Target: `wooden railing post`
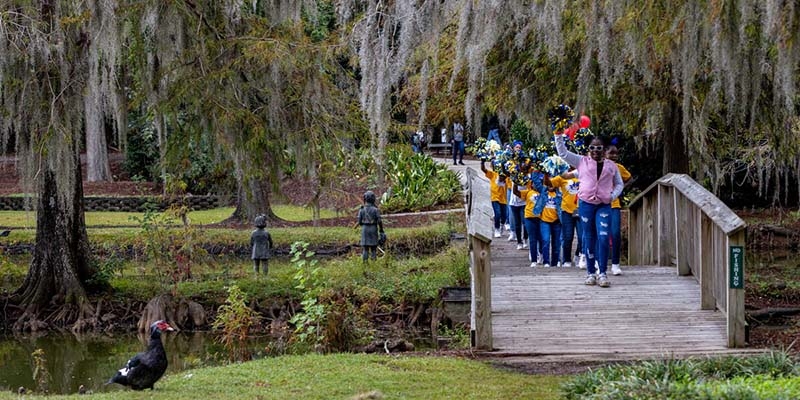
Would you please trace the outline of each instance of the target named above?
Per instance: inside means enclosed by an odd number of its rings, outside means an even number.
[[[674,196],[674,188],[664,185],[658,185],[658,211],[659,215],[658,220],[659,238],[657,256],[658,264],[666,266],[674,264],[673,256],[675,251],[676,243],[675,211]]]
[[[744,268],[745,230],[741,230],[728,236],[727,267],[728,276],[727,303],[727,327],[728,347],[743,347],[745,344],[745,331],[744,308],[745,304],[744,297]]]
[[[474,278],[473,289],[473,300],[475,316],[474,336],[476,340],[474,344],[477,349],[489,351],[493,349],[492,323],[491,314],[491,249],[490,242],[485,241],[474,235],[470,235],[471,249],[471,270]]]
[[[492,228],[493,212],[489,195],[489,181],[471,168],[467,168],[466,172],[468,185],[467,223],[470,251],[470,269],[472,281],[472,302],[471,333],[473,340],[473,346],[481,350],[493,350],[493,344],[491,310],[491,244],[493,235]]]
[[[713,255],[714,247],[713,234],[715,227],[709,217],[708,217],[699,212],[699,216],[697,224],[700,231],[700,239],[697,251],[700,257],[700,264],[698,280],[700,284],[701,294],[701,309],[706,310],[712,310],[716,309],[716,302],[714,296],[714,279],[713,275],[715,258]]]

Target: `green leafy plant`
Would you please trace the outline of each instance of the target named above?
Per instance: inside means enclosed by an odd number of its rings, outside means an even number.
[[[102,261],[97,261],[96,271],[94,275],[88,280],[87,284],[98,287],[108,287],[112,278],[118,273],[123,272],[124,262],[123,258],[116,254],[110,254],[102,259]]]
[[[471,341],[469,329],[464,326],[458,325],[451,327],[444,325],[439,325],[439,329],[438,336],[448,338],[449,340],[448,348],[453,349],[466,349],[471,347]]]
[[[260,317],[257,312],[250,308],[247,304],[247,296],[236,284],[228,288],[228,296],[224,304],[219,307],[217,315],[212,325],[213,328],[222,330],[222,334],[217,339],[224,347],[228,352],[232,361],[242,361],[248,360],[252,357],[247,347],[246,342],[251,331],[260,322]]]
[[[295,269],[294,279],[295,283],[295,288],[301,291],[302,295],[301,305],[302,309],[293,315],[289,322],[295,326],[295,338],[298,342],[312,345],[318,349],[324,344],[325,337],[323,328],[327,314],[326,306],[318,301],[318,296],[322,287],[319,275],[321,270],[317,266],[317,260],[313,259],[314,252],[308,250],[309,242],[294,242],[291,247],[292,263]]]
[[[530,148],[534,147],[535,143],[533,139],[531,134],[532,128],[532,124],[524,119],[518,118],[512,124],[510,128],[510,141],[519,140],[523,142],[523,148]]]
[[[461,193],[461,187],[458,175],[448,170],[446,166],[438,163],[428,156],[423,154],[409,154],[407,149],[390,148],[387,152],[386,174],[387,178],[392,184],[391,189],[384,194],[381,200],[381,209],[386,212],[409,211],[417,211],[430,208],[440,204],[445,204],[457,201]]]

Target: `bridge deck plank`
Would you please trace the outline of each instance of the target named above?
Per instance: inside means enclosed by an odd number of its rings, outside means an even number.
[[[492,324],[494,356],[535,357],[542,360],[632,359],[731,353],[727,346],[725,317],[720,311],[700,310],[700,287],[692,276],[678,276],[675,267],[623,266],[623,276],[609,276],[612,283],[610,288],[583,285],[586,271],[578,268],[531,268],[526,251],[516,250],[514,243],[499,238],[492,241]]]

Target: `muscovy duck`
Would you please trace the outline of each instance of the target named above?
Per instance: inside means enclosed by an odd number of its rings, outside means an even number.
[[[162,319],[153,323],[150,327],[150,340],[146,351],[137,354],[126,363],[125,367],[119,370],[106,384],[116,383],[130,387],[135,390],[153,389],[154,383],[161,378],[167,368],[168,363],[161,338],[161,332],[166,331],[175,331],[172,327]]]

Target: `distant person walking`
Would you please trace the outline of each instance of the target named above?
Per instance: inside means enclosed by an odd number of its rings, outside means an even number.
[[[502,142],[500,138],[500,132],[498,128],[497,127],[493,127],[488,133],[487,141],[492,140],[493,140],[502,146]]]
[[[463,159],[465,149],[464,138],[464,127],[458,121],[453,124],[453,146],[452,144],[453,152],[453,165],[459,164],[464,166]]]

